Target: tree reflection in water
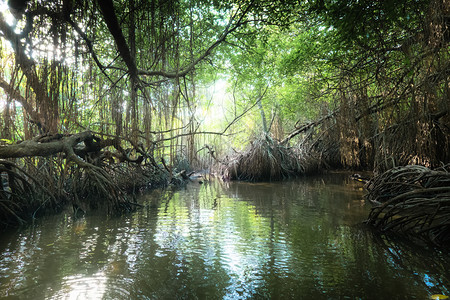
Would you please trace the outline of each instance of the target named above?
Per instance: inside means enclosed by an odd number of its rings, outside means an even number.
[[[316,178],[307,178],[281,183],[229,183],[211,182],[201,185],[188,185],[186,189],[175,191],[156,191],[140,199],[147,206],[136,213],[109,219],[99,216],[88,216],[74,221],[70,214],[50,217],[31,226],[9,234],[4,233],[0,242],[0,297],[15,296],[22,298],[58,298],[62,295],[78,295],[87,298],[122,299],[151,298],[193,298],[236,299],[259,298],[289,299],[298,298],[428,298],[433,294],[448,294],[448,254],[389,238],[381,238],[361,223],[367,218],[370,206],[363,201],[361,186],[349,180],[347,174],[335,174]]]

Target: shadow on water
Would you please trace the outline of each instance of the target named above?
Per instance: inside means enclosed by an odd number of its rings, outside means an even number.
[[[448,275],[449,255],[438,250],[428,249],[390,238],[378,236],[362,224],[371,207],[363,200],[362,185],[347,178],[349,174],[331,174],[319,177],[306,178],[280,183],[210,182],[202,185],[192,184],[180,191],[160,190],[142,197],[145,208],[133,214],[107,219],[100,216],[88,216],[75,220],[69,213],[40,220],[33,225],[13,232],[4,232],[0,240],[0,297],[23,299],[77,299],[230,299],[309,299],[314,297],[321,299],[357,298],[370,299],[429,299],[432,294],[448,294]]]

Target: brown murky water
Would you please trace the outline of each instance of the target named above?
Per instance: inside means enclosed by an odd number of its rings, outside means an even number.
[[[179,191],[157,191],[143,197],[146,207],[138,212],[120,217],[106,219],[100,216],[88,216],[75,220],[70,213],[39,220],[29,227],[0,234],[0,298],[15,299],[343,299],[429,299],[434,294],[449,294],[449,255],[438,251],[415,247],[403,242],[379,238],[361,224],[371,207],[363,199],[361,185],[348,179],[348,174],[333,174],[280,183],[229,183],[211,182],[201,185],[194,183]]]

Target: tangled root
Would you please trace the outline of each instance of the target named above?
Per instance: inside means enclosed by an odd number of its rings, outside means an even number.
[[[367,185],[368,194],[366,198],[376,205],[370,213],[367,223],[383,232],[392,231],[431,242],[438,245],[447,245],[450,241],[450,164],[434,170],[422,166],[412,165],[391,169],[369,181]]]
[[[227,179],[234,180],[247,180],[252,181],[279,180],[301,174],[305,171],[297,155],[292,148],[287,147],[273,140],[267,135],[255,140],[250,145],[246,151],[228,159],[224,164],[222,171],[223,176]]]

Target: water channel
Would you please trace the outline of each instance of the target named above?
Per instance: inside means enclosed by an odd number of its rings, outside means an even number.
[[[207,182],[203,184],[192,183],[182,190],[153,191],[139,199],[147,206],[132,214],[108,218],[91,214],[77,220],[69,213],[44,218],[27,227],[0,233],[0,298],[11,299],[429,299],[435,294],[449,295],[449,254],[412,245],[406,242],[379,237],[362,224],[371,207],[363,199],[362,185],[349,179],[349,174],[337,173],[279,183]]]

